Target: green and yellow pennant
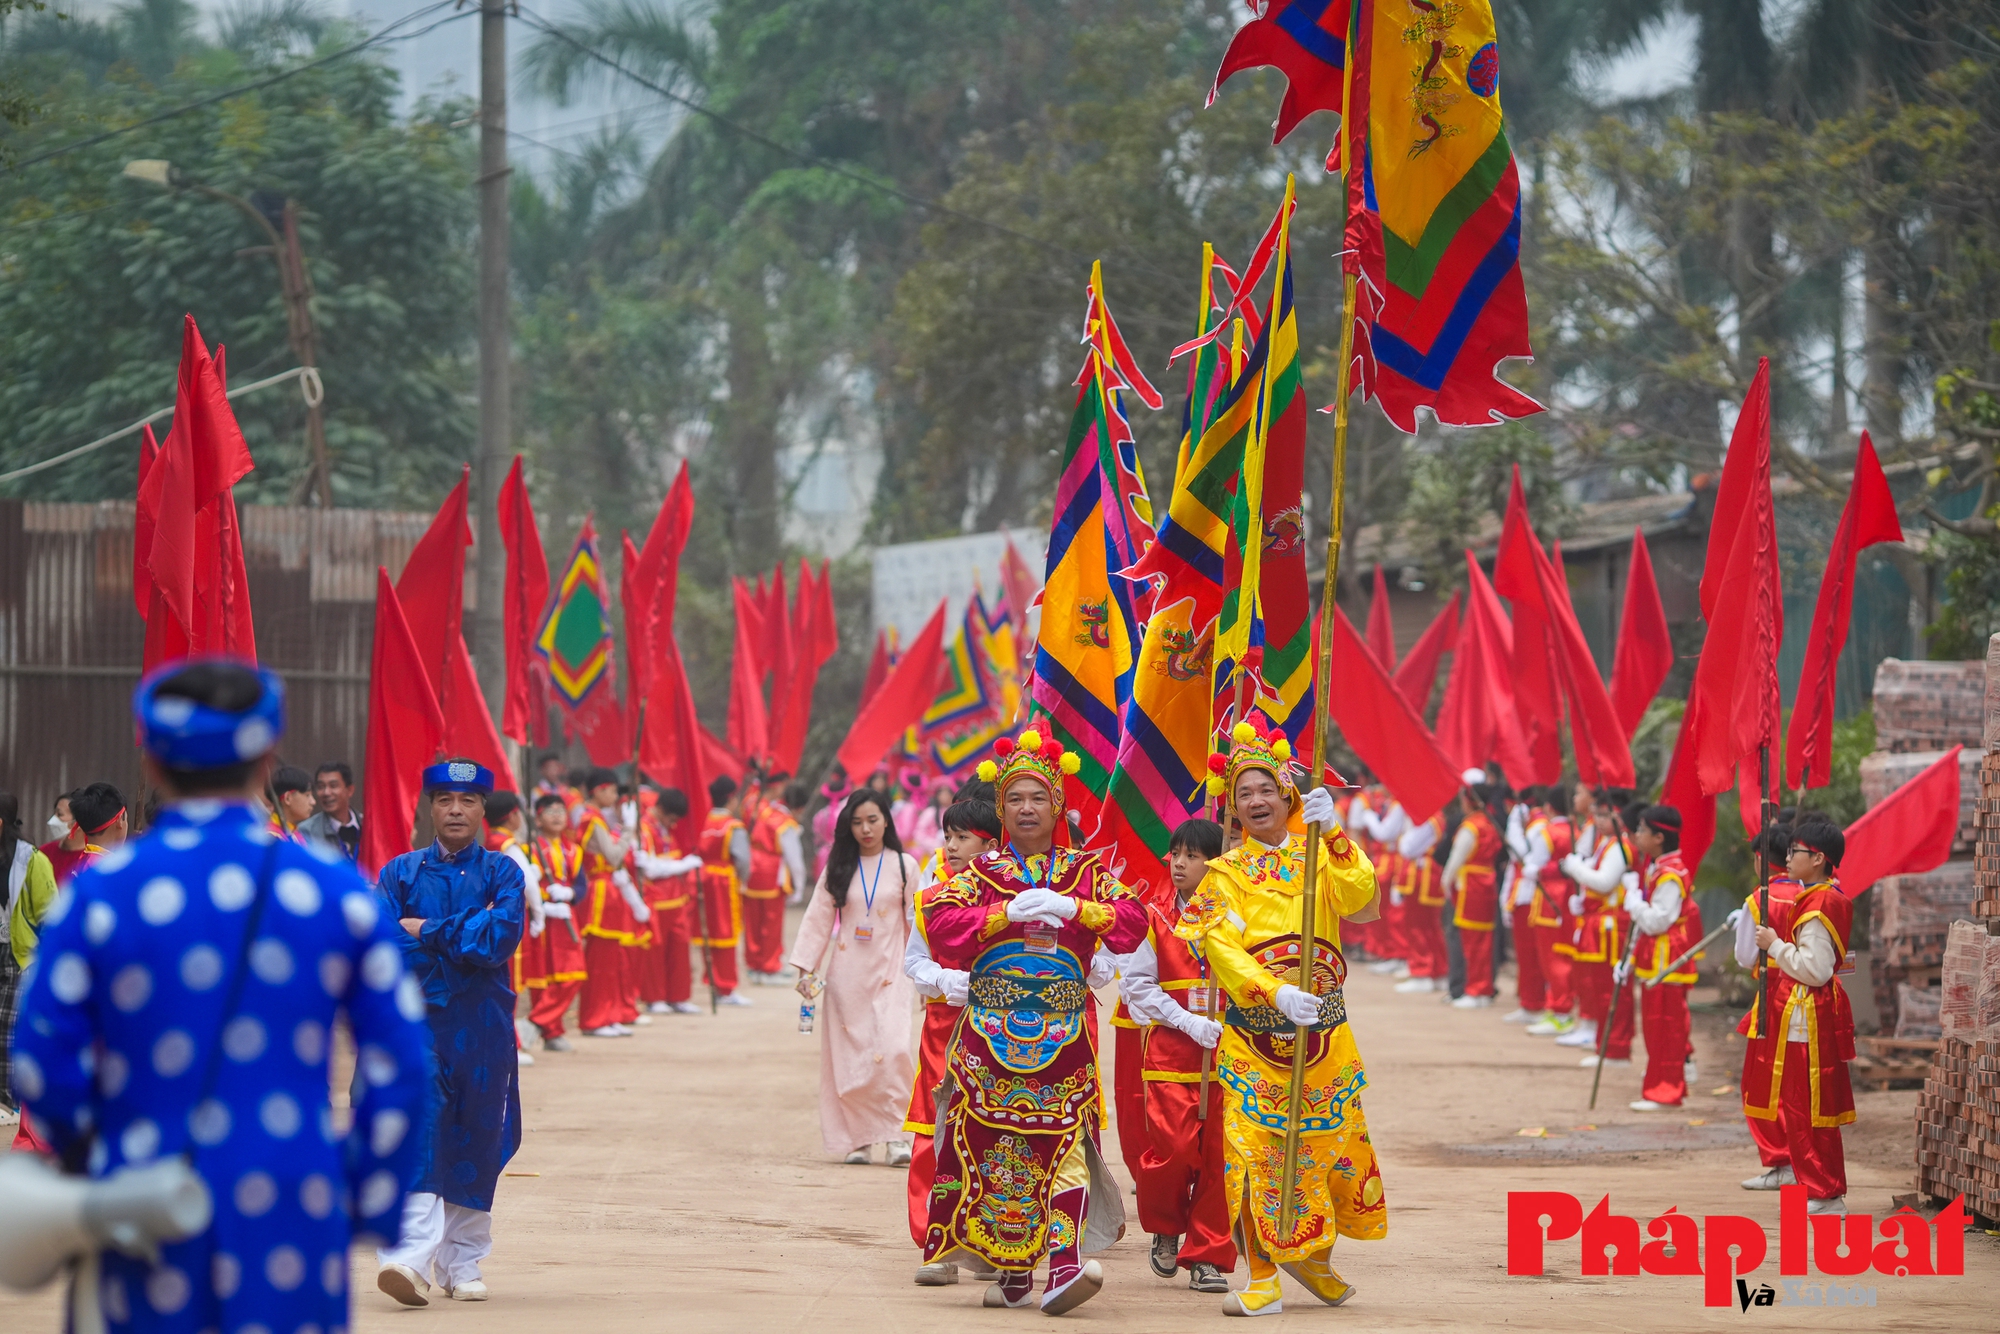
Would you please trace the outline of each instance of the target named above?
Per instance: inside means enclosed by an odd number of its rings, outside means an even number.
[[[593,519],[586,517],[535,641],[535,649],[547,662],[550,682],[561,700],[572,710],[579,706],[608,674],[612,647],[612,632],[607,613],[607,596]]]

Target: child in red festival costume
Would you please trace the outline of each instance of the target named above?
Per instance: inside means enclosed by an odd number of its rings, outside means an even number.
[[[749,823],[750,856],[748,874],[741,889],[745,966],[754,984],[778,983],[784,955],[784,917],[786,901],[803,887],[811,887],[804,866],[802,831],[794,812],[806,802],[810,790],[802,784],[790,783],[782,788],[783,801],[764,795]],[[766,784],[778,785],[787,775],[773,775]]]
[[[944,1078],[946,1049],[967,1000],[968,973],[940,967],[932,958],[924,934],[924,898],[965,869],[976,857],[998,846],[1002,830],[988,784],[975,780],[968,796],[946,808],[941,818],[943,843],[926,866],[926,882],[913,901],[911,929],[905,955],[905,974],[911,978],[924,1002],[916,1074],[904,1129],[912,1134],[912,1151],[908,1174],[909,1220],[912,1238],[920,1248],[924,1245],[935,1169],[935,1097],[937,1085]],[[960,1267],[952,1260],[920,1265],[915,1280],[919,1286],[939,1286],[957,1283]]]
[[[525,848],[537,872],[544,922],[543,933],[531,939],[523,980],[531,998],[529,1018],[542,1036],[544,1050],[560,1052],[573,1049],[565,1036],[564,1017],[587,977],[584,948],[573,918],[573,907],[582,867],[582,852],[567,838],[568,810],[566,797],[559,793],[544,793],[535,799],[535,835]]]
[[[1853,1019],[1848,999],[1837,978],[1848,949],[1854,907],[1832,878],[1844,851],[1844,834],[1828,817],[1802,813],[1792,827],[1787,862],[1791,877],[1803,886],[1787,906],[1772,893],[1769,924],[1762,923],[1758,896],[1753,894],[1737,926],[1736,957],[1745,967],[1756,967],[1762,949],[1772,965],[1768,978],[1760,974],[1762,1001],[1738,1026],[1747,1036],[1759,1030],[1771,1036],[1747,1053],[1742,1091],[1746,1116],[1781,1126],[1793,1178],[1807,1189],[1810,1214],[1844,1214],[1846,1181],[1841,1128],[1856,1118],[1846,1062],[1854,1057]],[[1751,1189],[1775,1189],[1786,1183],[1777,1168],[1742,1184]]]
[[[692,1000],[692,973],[690,961],[691,919],[695,875],[703,865],[700,856],[680,852],[672,833],[673,826],[689,813],[689,799],[679,788],[661,789],[642,818],[633,863],[640,875],[642,894],[653,911],[651,946],[640,959],[639,997],[652,1013],[700,1013],[702,1008]]]
[[[727,775],[720,775],[709,783],[710,809],[698,848],[703,863],[697,895],[697,936],[693,943],[704,950],[706,964],[720,1004],[748,1006],[751,1000],[738,994],[737,949],[741,935],[741,887],[749,872],[751,853],[749,831],[740,817],[739,785]]]
[[[1753,854],[1761,860],[1763,873],[1768,877],[1768,892],[1773,918],[1789,918],[1795,900],[1804,887],[1788,873],[1788,853],[1796,811],[1787,807],[1752,843]],[[1766,1171],[1741,1183],[1745,1189],[1774,1190],[1797,1182],[1782,1121],[1746,1113],[1745,1119]],[[1755,928],[1759,919],[1754,892],[1747,904],[1731,913],[1730,922],[1736,929],[1735,953],[1744,968],[1756,968]],[[1768,1070],[1775,1061],[1776,1025],[1770,1025],[1759,1035],[1747,1036],[1739,1090],[1749,1088],[1752,1069]]]
[[[1575,926],[1568,911],[1568,902],[1579,891],[1562,870],[1562,860],[1577,849],[1579,832],[1590,829],[1592,800],[1586,787],[1576,784],[1565,814],[1562,786],[1543,788],[1544,804],[1530,817],[1523,835],[1528,849],[1522,875],[1533,883],[1526,916],[1526,935],[1516,934],[1522,951],[1534,950],[1543,980],[1542,1015],[1525,1029],[1530,1036],[1561,1037],[1574,1029],[1576,1001],[1569,949]]]
[[[1556,1039],[1558,1045],[1590,1049],[1580,1064],[1588,1068],[1597,1064],[1600,1027],[1605,1023],[1615,988],[1613,973],[1622,956],[1628,924],[1622,909],[1623,881],[1628,872],[1628,858],[1615,807],[1607,793],[1594,795],[1592,841],[1561,860],[1560,870],[1579,887],[1568,906],[1574,927],[1568,950],[1581,1018],[1574,1030]],[[1621,996],[1602,1055],[1607,1066],[1630,1065],[1633,1007],[1628,996]]]
[[[579,1024],[585,1037],[628,1037],[640,1020],[633,969],[651,943],[650,912],[626,866],[637,838],[623,826],[616,773],[600,767],[589,776],[588,802],[579,808],[574,837],[583,857],[583,871],[587,889],[579,932],[584,940],[588,974],[580,999]]]
[[[1466,964],[1466,992],[1451,1004],[1456,1008],[1468,1009],[1490,1007],[1495,996],[1493,950],[1493,938],[1499,910],[1497,864],[1504,847],[1501,833],[1490,812],[1505,802],[1505,787],[1487,781],[1483,771],[1474,769],[1464,774],[1466,815],[1455,836],[1444,878],[1448,889],[1454,893],[1454,923],[1458,926]]]
[[[1402,874],[1390,893],[1392,898],[1400,898],[1405,941],[1409,948],[1408,977],[1397,983],[1396,992],[1421,993],[1448,989],[1449,957],[1443,931],[1443,914],[1447,900],[1438,845],[1446,825],[1442,812],[1406,830],[1398,840],[1397,851]]]
[[[1678,1107],[1684,1102],[1693,1068],[1688,993],[1698,978],[1698,953],[1670,972],[1665,970],[1704,936],[1700,911],[1693,898],[1691,880],[1680,854],[1681,814],[1674,806],[1656,805],[1647,809],[1631,835],[1635,851],[1646,865],[1641,888],[1627,892],[1624,906],[1640,939],[1632,963],[1635,977],[1653,983],[1638,990],[1648,1060],[1640,1100],[1630,1103],[1632,1110],[1647,1111]]]
[[[1172,929],[1189,897],[1201,886],[1210,860],[1222,854],[1222,826],[1205,819],[1189,819],[1173,833],[1168,864],[1177,898],[1170,913],[1150,902],[1151,938],[1125,959],[1121,989],[1132,1014],[1147,1021],[1142,1062],[1148,1142],[1136,1180],[1139,1222],[1152,1236],[1150,1265],[1159,1277],[1172,1278],[1181,1267],[1189,1270],[1189,1288],[1199,1292],[1226,1293],[1236,1254],[1224,1176],[1223,1085],[1213,1072],[1211,1054],[1221,1035],[1219,992],[1210,976],[1200,943],[1180,940]]]

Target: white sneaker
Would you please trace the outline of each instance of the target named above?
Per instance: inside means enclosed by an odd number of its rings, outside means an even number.
[[[1422,978],[1412,977],[1394,986],[1393,990],[1398,993],[1408,994],[1429,993],[1435,990],[1435,979],[1426,977]]]
[[[1538,1037],[1560,1037],[1574,1030],[1575,1023],[1568,1015],[1545,1012],[1544,1017],[1528,1026],[1525,1031],[1526,1035]]]
[[[681,1014],[702,1014],[702,1007],[691,1000],[687,1000],[673,1004],[669,1007],[673,1012]]]
[[[1630,1102],[1628,1105],[1631,1110],[1643,1112],[1666,1110],[1678,1110],[1681,1105],[1657,1102],[1649,1099],[1641,1099]]]
[[[1399,968],[1403,967],[1403,960],[1384,959],[1369,964],[1368,968],[1371,973],[1386,975],[1395,973]]]
[[[1848,1211],[1843,1196],[1826,1199],[1808,1199],[1807,1215],[1846,1215]]]
[[[427,1306],[429,1302],[424,1294],[430,1290],[430,1283],[409,1266],[391,1262],[382,1264],[377,1274],[377,1289],[403,1305],[415,1307]]]
[[[450,1299],[458,1301],[487,1301],[490,1295],[485,1284],[480,1279],[472,1279],[446,1289],[446,1294]]]
[[[651,1002],[647,1010],[653,1014],[665,1014],[673,1012],[674,1007],[668,1003],[663,1001]]]
[[[1464,995],[1459,997],[1450,1003],[1454,1008],[1467,1009],[1487,1008],[1493,1004],[1493,998],[1489,996]]]
[[[535,1063],[535,1059],[531,1053],[524,1049],[517,1050],[517,1065],[524,1067],[533,1066]]]
[[[1401,963],[1392,975],[1397,980],[1408,980],[1412,975],[1412,971],[1407,963]]]
[[[1684,1080],[1691,1086],[1698,1081],[1699,1076],[1697,1062],[1691,1058],[1684,1062]]]
[[[1579,1023],[1568,1032],[1556,1038],[1556,1045],[1583,1048],[1595,1048],[1597,1044],[1597,1032],[1594,1025],[1586,1023]]]
[[[1542,1011],[1530,1011],[1518,1007],[1502,1017],[1502,1022],[1513,1024],[1529,1024],[1540,1021],[1544,1016]]]
[[[1741,1186],[1744,1190],[1761,1191],[1775,1191],[1783,1186],[1797,1184],[1792,1166],[1787,1163],[1770,1169],[1759,1175],[1742,1181]]]
[[[1610,1068],[1629,1067],[1632,1063],[1631,1059],[1607,1058],[1602,1062],[1605,1067]],[[1598,1057],[1593,1053],[1584,1057],[1580,1063],[1580,1068],[1589,1069],[1595,1067],[1598,1063]]]
[[[718,1003],[723,1006],[744,1007],[752,1006],[753,1002],[748,998],[732,991],[721,996]]]
[[[614,1038],[627,1035],[616,1025],[607,1025],[594,1028],[586,1028],[581,1030],[582,1036],[594,1038]]]
[[[901,1142],[892,1142],[888,1144],[886,1162],[889,1167],[903,1167],[908,1166],[911,1160],[911,1145]]]
[[[638,1026],[648,1026],[652,1024],[653,1020],[649,1012],[641,1012],[635,1017],[634,1024]]]

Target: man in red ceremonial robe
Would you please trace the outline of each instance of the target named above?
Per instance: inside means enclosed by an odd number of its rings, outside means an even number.
[[[1854,906],[1832,879],[1844,851],[1844,834],[1828,817],[1803,813],[1791,828],[1787,869],[1802,886],[1788,906],[1772,893],[1770,924],[1759,922],[1757,896],[1753,895],[1738,925],[1735,956],[1744,967],[1756,967],[1762,949],[1776,970],[1767,979],[1760,973],[1764,1001],[1741,1021],[1738,1031],[1751,1036],[1759,1024],[1772,1038],[1747,1055],[1742,1091],[1746,1116],[1781,1125],[1795,1181],[1806,1187],[1810,1214],[1845,1214],[1846,1179],[1841,1128],[1856,1118],[1846,1062],[1854,1057],[1854,1024],[1848,999],[1836,976],[1847,955]],[[1777,1172],[1743,1183],[1751,1189],[1776,1189],[1785,1182],[1760,1183]]]
[[[1454,894],[1454,923],[1458,927],[1466,965],[1466,992],[1451,1003],[1457,1009],[1490,1007],[1496,992],[1494,982],[1493,939],[1499,912],[1497,862],[1505,850],[1502,836],[1489,811],[1504,800],[1504,788],[1488,782],[1483,770],[1471,769],[1463,775],[1466,814],[1457,831],[1445,872],[1446,887]]]
[[[1109,1246],[1123,1227],[1122,1200],[1095,1147],[1100,1101],[1097,1065],[1086,1028],[1089,969],[1098,949],[1128,955],[1147,937],[1148,915],[1136,896],[1105,869],[1096,853],[1058,844],[1067,837],[1065,781],[1079,761],[1031,728],[1012,745],[1003,737],[979,775],[994,783],[1007,845],[981,857],[928,899],[925,908],[928,944],[940,966],[969,972],[969,1002],[949,1046],[935,1148],[937,1164],[924,1256],[926,1263],[966,1256],[1002,1274],[983,1299],[987,1306],[1023,1307],[1033,1301],[1034,1267],[1046,1256],[1050,1275],[1040,1304],[1045,1314],[1063,1314],[1100,1291],[1103,1271],[1083,1254]]]
[[[1177,896],[1171,914],[1148,904],[1152,934],[1126,961],[1121,989],[1133,1013],[1148,1021],[1142,1065],[1148,1144],[1136,1182],[1140,1224],[1152,1237],[1150,1267],[1163,1279],[1186,1267],[1192,1291],[1227,1293],[1225,1274],[1234,1271],[1236,1248],[1231,1232],[1225,1177],[1223,1083],[1214,1073],[1212,1052],[1222,1036],[1220,995],[1198,942],[1182,941],[1172,931],[1189,897],[1201,887],[1209,861],[1222,855],[1222,826],[1199,818],[1185,821],[1172,835],[1169,868]]]
[[[1702,918],[1692,894],[1692,880],[1680,855],[1681,814],[1675,806],[1657,805],[1647,809],[1632,837],[1635,850],[1647,863],[1642,887],[1627,893],[1624,906],[1640,939],[1632,962],[1636,978],[1653,983],[1638,990],[1648,1059],[1640,1100],[1630,1103],[1632,1110],[1647,1111],[1681,1106],[1693,1071],[1688,993],[1698,979],[1698,954],[1670,973],[1665,969],[1703,938]]]
[[[1558,1045],[1591,1049],[1579,1063],[1587,1069],[1598,1062],[1599,1030],[1606,1021],[1614,992],[1623,987],[1602,1056],[1607,1066],[1629,1066],[1633,1027],[1630,982],[1615,983],[1613,973],[1622,956],[1629,922],[1622,905],[1624,879],[1629,874],[1627,852],[1620,833],[1615,804],[1602,792],[1593,795],[1592,841],[1561,860],[1560,870],[1579,887],[1568,906],[1575,926],[1566,952],[1572,961],[1572,978],[1578,997],[1580,1021],[1572,1031],[1556,1039]]]
[[[749,829],[750,854],[747,875],[741,891],[743,897],[744,963],[754,984],[775,982],[783,966],[785,905],[788,899],[809,884],[805,871],[801,827],[792,811],[806,802],[810,793],[803,783],[790,783],[783,790],[783,801],[767,797],[761,801]]]
[[[751,847],[748,830],[737,814],[739,788],[735,780],[722,774],[709,783],[711,805],[698,850],[703,864],[697,894],[698,927],[702,933],[691,942],[704,952],[705,964],[719,1004],[745,1007],[752,1002],[738,993],[737,948],[741,935],[740,889],[750,870]]]
[[[672,836],[673,825],[688,814],[688,797],[676,787],[659,790],[641,818],[633,864],[640,876],[642,894],[652,911],[652,943],[639,962],[639,1000],[653,1013],[699,1013],[701,1008],[692,999],[690,907],[702,861],[698,855],[681,853]]]
[[[533,939],[524,981],[531,998],[529,1019],[542,1036],[544,1049],[559,1052],[573,1050],[565,1035],[565,1015],[587,979],[585,951],[574,920],[573,908],[582,867],[582,853],[568,837],[568,811],[565,796],[545,793],[534,799],[535,835],[525,848],[536,870],[545,923],[543,932]]]
[[[625,866],[637,841],[627,832],[613,832],[619,797],[617,775],[608,769],[596,769],[589,776],[588,802],[581,807],[576,839],[583,856],[586,891],[581,935],[584,939],[588,975],[582,990],[579,1024],[584,1037],[630,1037],[633,1025],[651,1020],[638,1014],[632,969],[651,941],[649,908]]]

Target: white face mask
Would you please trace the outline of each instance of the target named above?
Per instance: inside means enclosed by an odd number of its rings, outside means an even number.
[[[53,814],[46,820],[46,827],[52,840],[59,840],[68,836],[71,828],[70,824],[58,815]]]

